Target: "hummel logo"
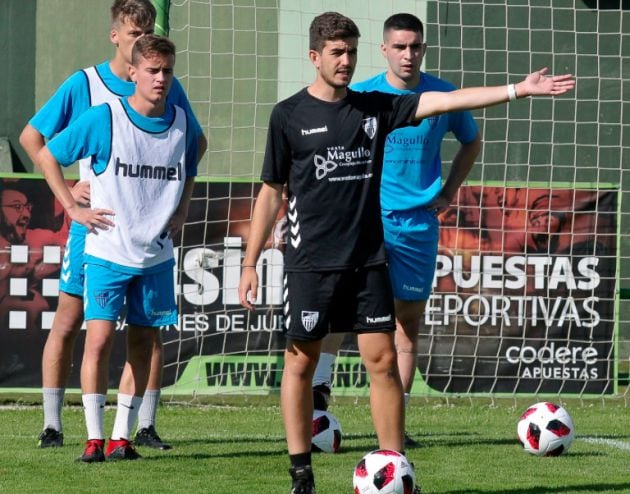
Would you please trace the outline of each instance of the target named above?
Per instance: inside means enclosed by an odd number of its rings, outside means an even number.
[[[115,164],[115,175],[132,178],[142,178],[162,180],[173,181],[179,181],[183,180],[182,173],[182,166],[179,161],[174,167],[169,167],[153,165],[128,164],[120,161],[120,157],[116,157]]]
[[[365,321],[369,324],[374,324],[386,322],[390,322],[392,320],[392,316],[391,315],[387,315],[385,316],[381,316],[373,317],[367,316]]]
[[[323,133],[328,132],[327,126],[323,126],[325,127],[322,127],[310,129],[304,130],[306,129],[301,129],[301,133],[303,137],[304,136],[319,133]]]

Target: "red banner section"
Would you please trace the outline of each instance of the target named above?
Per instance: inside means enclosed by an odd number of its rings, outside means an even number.
[[[614,380],[614,305],[616,261],[617,191],[611,190],[537,189],[473,186],[461,188],[456,205],[443,214],[434,288],[420,336],[419,370],[423,380],[434,390],[448,392],[561,392],[612,393]],[[187,224],[176,255],[176,289],[180,304],[180,323],[163,329],[166,356],[165,385],[176,383],[190,357],[205,355],[279,355],[284,345],[281,312],[284,220],[279,220],[257,267],[262,282],[258,303],[260,310],[253,316],[240,308],[237,293],[242,255],[246,244],[257,184],[200,182],[196,186]],[[0,387],[41,387],[41,353],[53,319],[58,293],[58,280],[68,222],[42,179],[4,179],[2,185],[3,198],[0,219]],[[124,322],[121,322],[110,368],[110,385],[116,388],[124,360]],[[70,386],[78,388],[83,332],[77,342]]]

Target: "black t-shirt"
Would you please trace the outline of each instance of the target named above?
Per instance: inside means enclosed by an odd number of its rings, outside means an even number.
[[[419,98],[418,94],[398,96],[376,92],[360,93],[349,90],[345,99],[337,102],[328,102],[316,99],[305,89],[276,105],[271,114],[266,150],[261,177],[262,181],[283,184],[288,183],[288,226],[285,256],[285,271],[319,271],[338,270],[385,263],[379,196],[385,137],[395,128],[412,125]]]

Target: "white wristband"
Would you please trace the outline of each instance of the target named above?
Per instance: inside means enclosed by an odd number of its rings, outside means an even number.
[[[508,84],[507,88],[508,94],[508,99],[509,101],[513,101],[517,99],[517,95],[516,91],[515,84]]]

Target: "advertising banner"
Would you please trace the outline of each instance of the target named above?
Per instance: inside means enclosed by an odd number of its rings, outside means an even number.
[[[468,392],[587,393],[612,393],[614,380],[614,301],[616,264],[617,192],[612,190],[589,190],[479,186],[460,188],[456,205],[442,215],[439,251],[433,293],[427,310],[420,342],[419,370],[425,382],[434,390],[460,393]]]
[[[455,205],[443,214],[433,294],[429,301],[419,342],[418,372],[413,393],[515,392],[612,393],[614,389],[614,301],[616,262],[617,190],[526,189],[489,186],[462,186]],[[261,286],[255,314],[241,309],[236,292],[258,183],[197,182],[185,229],[176,249],[175,285],[180,311],[179,325],[161,328],[165,351],[165,384],[175,393],[266,392],[278,389],[282,366],[283,334],[282,285],[284,221],[282,212],[257,265]],[[32,178],[2,178],[0,240],[0,388],[39,388],[41,384],[41,357],[57,303],[60,270],[68,228],[67,219],[43,180]],[[367,394],[369,385],[352,339],[348,337],[343,358],[338,359],[336,376],[339,394]],[[116,389],[125,357],[124,313],[119,323],[110,368],[110,388]],[[84,329],[77,340],[69,387],[78,388]]]

